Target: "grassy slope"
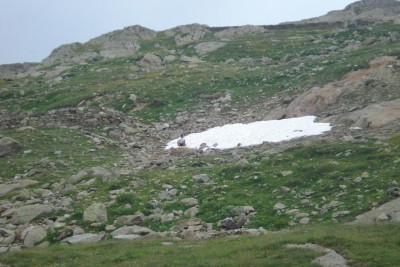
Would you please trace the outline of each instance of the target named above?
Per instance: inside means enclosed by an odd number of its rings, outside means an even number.
[[[45,249],[36,248],[25,250],[19,253],[8,253],[0,257],[1,262],[15,266],[136,266],[313,266],[310,261],[324,254],[306,250],[292,249],[288,250],[282,247],[286,244],[298,244],[315,243],[333,249],[345,257],[352,266],[397,266],[400,261],[400,255],[398,251],[400,244],[399,225],[372,226],[326,225],[324,226],[302,227],[294,230],[271,233],[261,237],[232,237],[213,240],[193,242],[189,241],[155,240],[142,240],[130,242],[118,242],[108,241],[97,244],[78,245],[72,246],[58,245]],[[162,245],[162,242],[172,242],[170,246]]]

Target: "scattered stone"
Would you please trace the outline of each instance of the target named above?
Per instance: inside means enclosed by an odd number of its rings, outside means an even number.
[[[195,206],[199,204],[197,199],[193,198],[184,198],[186,199],[182,199],[180,202],[183,206],[190,207]]]
[[[277,190],[280,192],[285,194],[290,192],[292,190],[290,188],[283,186],[282,186]]]
[[[206,174],[197,174],[199,175],[194,175],[193,178],[196,182],[201,183],[208,183],[210,179],[208,175]]]
[[[1,217],[11,217],[10,223],[15,224],[15,225],[28,223],[41,216],[45,214],[47,214],[51,213],[55,210],[53,206],[48,205],[38,204],[32,204],[34,205],[29,205],[23,206],[19,208],[8,210],[2,213]]]
[[[104,239],[106,234],[106,232],[101,232],[97,234],[91,234],[91,233],[76,235],[62,240],[61,242],[64,243],[74,244],[81,243],[95,243],[100,241]]]
[[[23,243],[25,247],[32,247],[37,243],[43,240],[47,235],[47,233],[45,229],[41,226],[29,226],[24,232],[22,236],[24,241]]]
[[[146,54],[139,62],[140,65],[143,66],[150,68],[158,68],[162,67],[163,62],[162,62],[161,58],[156,55],[152,54]]]
[[[22,145],[15,140],[11,138],[7,137],[2,137],[0,140],[0,157],[1,157],[13,154],[15,153],[22,148]]]
[[[21,127],[17,129],[18,132],[27,133],[31,133],[36,131],[36,129],[34,127],[30,126],[23,126],[25,127]]]
[[[145,223],[146,217],[143,213],[139,212],[138,212],[133,215],[127,215],[118,217],[115,224],[120,225],[124,225],[128,226],[139,225],[143,224],[144,221]]]
[[[303,217],[305,218],[301,218],[299,221],[299,223],[304,225],[309,223],[310,219],[309,217]]]
[[[255,209],[251,206],[238,206],[231,209],[230,216],[234,217],[242,215],[249,216],[247,215],[251,215],[255,213]]]
[[[8,229],[2,228],[0,228],[0,247],[7,246],[9,246],[14,243],[15,239],[15,236],[14,231]]]
[[[283,177],[289,176],[289,175],[293,174],[293,171],[282,171],[281,174]]]
[[[86,170],[82,170],[78,172],[78,173],[71,176],[68,181],[69,183],[76,184],[82,181],[83,179],[89,175],[89,174]]]
[[[133,235],[131,234],[140,235],[146,235],[152,233],[152,232],[150,229],[143,227],[135,225],[133,226],[126,226],[118,229],[110,233],[113,237],[124,235]]]
[[[176,194],[179,192],[175,189],[170,189],[172,190],[167,190],[160,193],[159,198],[161,200],[170,200],[176,197]]]
[[[174,213],[166,213],[168,214],[164,214],[160,215],[160,219],[161,223],[169,222],[174,220],[175,216]]]
[[[204,42],[196,45],[194,48],[198,54],[203,55],[216,50],[226,45],[226,43],[220,42]]]
[[[345,216],[351,213],[348,211],[338,211],[340,212],[336,212],[332,214],[332,218],[336,218]]]
[[[184,212],[184,215],[191,217],[195,217],[199,212],[199,208],[197,207],[192,207],[188,209]]]
[[[281,203],[276,203],[278,204],[275,204],[273,208],[275,210],[279,210],[277,211],[285,209],[286,207],[287,206]]]
[[[100,223],[105,222],[108,220],[107,217],[107,209],[105,205],[101,203],[93,203],[92,205],[87,208],[83,214],[83,219],[85,222]]]

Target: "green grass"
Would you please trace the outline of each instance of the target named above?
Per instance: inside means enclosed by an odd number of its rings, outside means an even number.
[[[311,261],[324,254],[307,250],[283,248],[285,244],[302,244],[311,243],[321,245],[333,249],[345,257],[351,266],[398,266],[400,255],[398,251],[400,244],[400,238],[398,234],[400,226],[396,225],[368,226],[340,225],[329,225],[297,228],[293,230],[266,234],[266,236],[256,237],[232,237],[203,241],[179,241],[154,239],[125,242],[108,241],[95,244],[77,245],[72,246],[64,245],[54,245],[44,249],[36,248],[10,253],[0,256],[0,261],[5,264],[10,264],[17,267],[22,266],[149,266],[290,266],[312,266]],[[172,242],[170,246],[161,245],[162,242]]]
[[[16,176],[21,177],[33,169],[37,170],[38,174],[26,178],[34,179],[40,182],[39,185],[50,183],[58,182],[62,179],[65,179],[83,169],[99,166],[107,168],[113,167],[117,163],[122,152],[119,148],[110,146],[97,146],[79,130],[74,130],[66,128],[42,128],[32,132],[19,132],[15,130],[10,130],[0,131],[1,135],[7,136],[12,138],[19,142],[23,147],[21,150],[14,154],[0,159],[0,177],[6,181],[12,181]],[[57,167],[52,166],[61,160],[64,164]],[[59,151],[62,153],[57,155],[55,151]]]

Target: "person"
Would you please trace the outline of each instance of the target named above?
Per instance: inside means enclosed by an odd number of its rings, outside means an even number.
[[[178,147],[182,147],[186,146],[186,142],[184,138],[184,136],[182,133],[178,139],[177,143]]]

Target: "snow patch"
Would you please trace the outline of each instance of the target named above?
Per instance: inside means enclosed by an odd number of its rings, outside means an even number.
[[[186,147],[195,149],[204,148],[227,149],[242,146],[242,147],[262,144],[264,142],[278,142],[306,136],[319,135],[332,129],[329,123],[315,123],[316,116],[306,116],[304,117],[278,120],[262,121],[253,122],[248,124],[236,123],[238,124],[229,124],[222,126],[209,129],[203,132],[190,134],[185,137],[186,143]],[[164,149],[177,148],[177,138],[168,143]]]

